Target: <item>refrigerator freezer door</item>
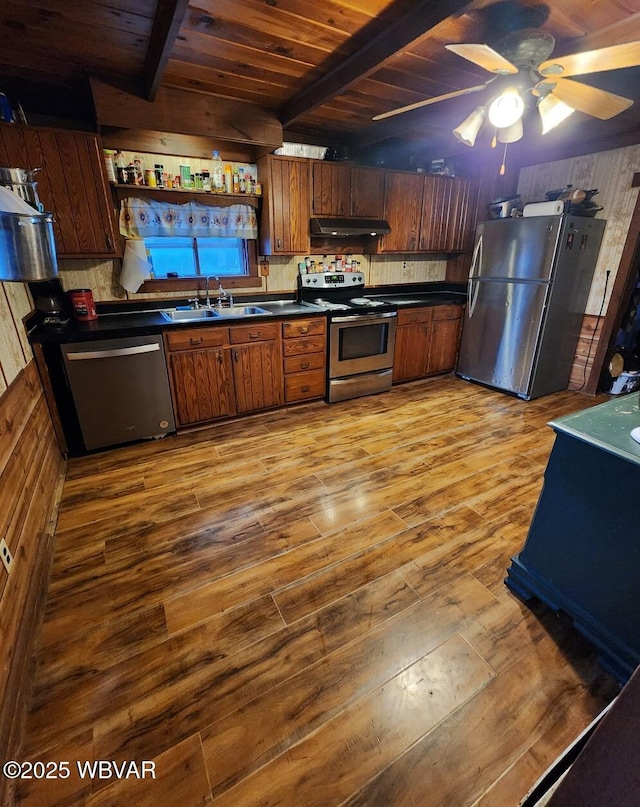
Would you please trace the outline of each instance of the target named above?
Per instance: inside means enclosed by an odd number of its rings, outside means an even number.
[[[548,283],[474,280],[472,284],[472,294],[475,300],[472,314],[470,306],[464,325],[456,372],[460,376],[515,393],[523,397],[528,397],[535,361],[544,308],[549,288]]]
[[[519,218],[487,221],[478,225],[476,240],[482,239],[482,245],[474,273],[476,277],[531,280],[550,280],[557,248],[562,216],[545,216],[543,217]]]

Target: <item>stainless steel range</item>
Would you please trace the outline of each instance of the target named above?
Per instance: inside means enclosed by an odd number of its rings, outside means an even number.
[[[388,390],[391,386],[397,315],[397,307],[392,304],[364,297],[364,275],[360,272],[335,272],[299,275],[298,297],[300,302],[322,306],[329,311],[329,331],[328,402],[335,402]]]

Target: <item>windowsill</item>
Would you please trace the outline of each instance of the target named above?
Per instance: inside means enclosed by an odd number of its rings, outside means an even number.
[[[195,277],[169,278],[146,280],[137,292],[149,293],[182,291],[205,290],[206,277],[202,276]],[[224,287],[230,289],[262,289],[262,279],[256,275],[229,277],[221,276],[220,279]],[[212,283],[209,288],[214,288]]]

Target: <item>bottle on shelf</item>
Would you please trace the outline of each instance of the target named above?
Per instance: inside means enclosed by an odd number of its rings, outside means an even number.
[[[126,184],[127,180],[126,161],[123,153],[119,149],[115,154],[114,160],[116,166],[117,180],[119,184]]]
[[[233,172],[233,193],[239,193],[240,191],[239,178],[239,174],[237,170]]]
[[[114,159],[115,152],[111,150],[104,149],[104,155],[105,163],[107,174],[108,181],[111,182],[116,183],[117,181]]]
[[[212,183],[210,173],[208,170],[203,170],[202,175],[202,186],[204,191],[211,192],[212,190]]]
[[[214,150],[212,154],[212,181],[213,191],[217,193],[224,192],[224,181],[222,160],[218,150]]]
[[[240,167],[238,170],[239,184],[239,193],[246,193],[246,184],[244,168]]]
[[[233,173],[231,164],[226,163],[224,169],[224,184],[226,193],[233,193]]]

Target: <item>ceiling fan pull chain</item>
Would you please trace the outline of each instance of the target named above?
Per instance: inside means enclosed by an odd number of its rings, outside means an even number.
[[[506,160],[508,143],[505,143],[504,148],[503,159],[502,164],[500,168],[499,173],[500,176],[504,176],[506,172]]]
[[[491,143],[491,148],[494,149],[496,148],[497,144],[497,128],[494,132],[493,137]]]

